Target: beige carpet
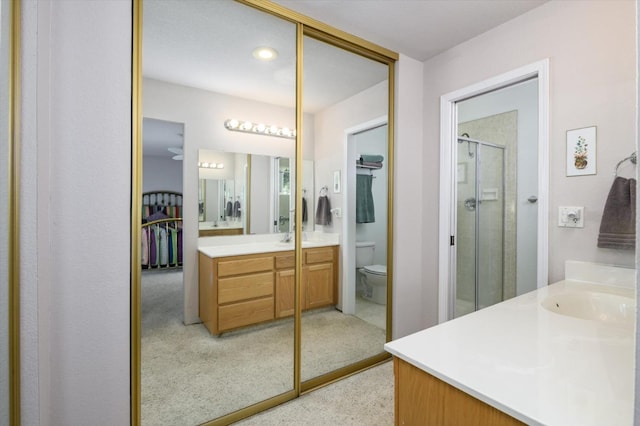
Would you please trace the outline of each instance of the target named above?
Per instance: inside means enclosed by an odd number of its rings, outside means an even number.
[[[287,391],[293,389],[293,321],[289,319],[214,337],[200,324],[186,326],[182,325],[182,272],[144,272],[142,278],[142,361],[141,376],[143,425],[195,425]],[[331,309],[306,313],[303,317],[302,352],[302,381],[382,352],[385,335],[383,330],[361,319]]]
[[[394,389],[393,366],[392,362],[388,362],[337,382],[302,396],[296,399],[239,422],[235,425],[248,426],[296,425],[319,426],[330,425],[353,426],[389,426],[394,424]]]

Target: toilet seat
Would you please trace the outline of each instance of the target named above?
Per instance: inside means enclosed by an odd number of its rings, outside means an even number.
[[[386,265],[371,265],[367,266],[364,266],[363,269],[367,272],[375,275],[386,276],[387,274]]]

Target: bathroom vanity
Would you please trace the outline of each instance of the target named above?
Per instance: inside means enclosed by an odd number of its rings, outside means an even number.
[[[199,247],[199,315],[209,332],[215,335],[238,328],[292,316],[294,312],[295,255],[290,244],[274,243],[239,244],[226,247]],[[335,305],[337,301],[338,291],[338,246],[333,243],[316,243],[302,249],[302,280],[301,295],[302,311]]]
[[[214,225],[209,222],[199,222],[199,237],[219,236],[230,235],[241,235],[245,232],[242,224],[234,223],[222,225]]]
[[[396,424],[535,425],[619,425],[632,424],[634,386],[635,270],[583,262],[566,262],[565,280],[386,344],[385,349],[394,355]]]

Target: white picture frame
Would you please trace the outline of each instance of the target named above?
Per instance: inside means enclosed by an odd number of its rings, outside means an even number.
[[[336,170],[338,171],[334,171],[333,180],[333,193],[340,193],[341,191],[341,174],[340,170]]]
[[[566,134],[566,176],[576,176],[593,175],[597,174],[597,135],[596,126],[592,126],[583,128],[568,130]]]

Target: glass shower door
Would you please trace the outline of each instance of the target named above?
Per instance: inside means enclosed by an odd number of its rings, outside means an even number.
[[[504,173],[504,148],[476,141],[464,140],[458,142],[457,199],[456,286],[455,318],[499,302],[503,300],[504,276],[504,238],[505,234]]]

